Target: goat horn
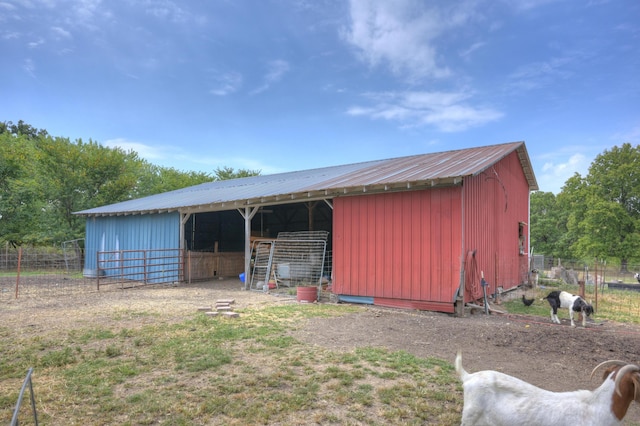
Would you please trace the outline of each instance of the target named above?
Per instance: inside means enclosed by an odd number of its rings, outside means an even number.
[[[596,366],[592,371],[590,377],[590,381],[592,378],[596,371],[603,367],[608,366],[614,365],[618,365],[622,366],[627,364],[626,362],[618,360],[609,360],[601,363]]]
[[[620,396],[622,396],[622,395],[619,389],[619,383],[623,376],[624,376],[628,373],[632,372],[636,372],[640,371],[640,367],[637,365],[629,364],[624,366],[623,366],[617,373],[615,381],[615,389],[616,393]]]

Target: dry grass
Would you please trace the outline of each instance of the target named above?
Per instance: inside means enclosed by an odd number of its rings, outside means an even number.
[[[34,366],[33,380],[39,418],[42,424],[66,425],[155,424],[180,425],[209,424],[241,425],[250,424],[433,424],[443,425],[460,423],[461,389],[450,363],[433,358],[422,359],[402,351],[362,348],[346,352],[332,350],[298,341],[291,333],[310,317],[343,315],[362,309],[356,306],[325,304],[300,304],[285,297],[277,298],[253,292],[240,292],[220,284],[216,287],[171,288],[85,294],[80,298],[69,297],[39,302],[16,301],[8,304],[0,330],[0,422],[8,423],[26,370]],[[239,318],[208,317],[196,308],[230,296],[236,299],[235,310],[241,314]],[[23,403],[21,424],[29,424],[28,399]]]

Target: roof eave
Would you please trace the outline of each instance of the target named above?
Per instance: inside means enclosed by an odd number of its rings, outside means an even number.
[[[227,202],[219,202],[176,208],[131,211],[125,212],[100,212],[92,213],[90,211],[74,213],[81,216],[94,217],[124,216],[168,213],[176,211],[183,213],[192,213],[229,210],[248,207],[258,207],[279,204],[286,204],[325,200],[339,197],[376,194],[383,193],[408,191],[441,187],[458,186],[462,184],[464,176],[457,176],[444,178],[415,181],[384,183],[356,186],[334,188],[268,196],[257,198],[238,200]]]

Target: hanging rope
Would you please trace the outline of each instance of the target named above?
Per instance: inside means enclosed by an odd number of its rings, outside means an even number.
[[[476,300],[482,298],[482,290],[480,286],[480,276],[475,256],[477,250],[469,250],[466,257],[465,268],[465,289],[471,296],[471,300]]]

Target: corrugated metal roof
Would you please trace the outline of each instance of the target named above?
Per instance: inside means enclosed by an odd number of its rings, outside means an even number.
[[[513,142],[503,144],[396,158],[291,172],[211,182],[151,196],[81,211],[75,214],[91,216],[139,214],[170,211],[197,212],[235,209],[241,207],[280,204],[331,198],[339,196],[390,191],[408,190],[418,188],[461,184],[463,177],[477,175],[513,152],[517,152],[531,190],[538,190],[537,184],[524,142]]]

